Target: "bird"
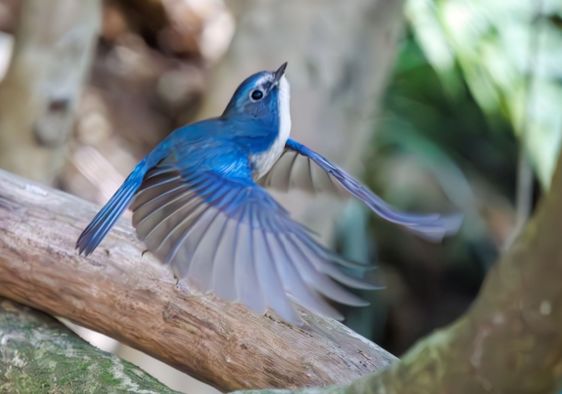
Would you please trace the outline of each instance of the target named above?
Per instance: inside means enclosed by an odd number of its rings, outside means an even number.
[[[138,236],[159,260],[170,267],[176,277],[205,292],[213,293],[224,300],[241,303],[258,314],[273,313],[286,322],[299,325],[303,323],[296,304],[318,314],[340,320],[344,318],[334,303],[358,307],[369,304],[349,289],[377,289],[375,284],[349,271],[356,270],[365,273],[366,265],[344,259],[320,243],[309,229],[290,218],[290,213],[269,194],[268,189],[287,191],[298,189],[314,193],[325,193],[356,197],[379,216],[431,241],[439,241],[459,230],[462,219],[460,214],[412,214],[398,211],[340,167],[306,146],[291,138],[290,87],[285,73],[287,62],[273,71],[260,71],[248,77],[237,87],[222,115],[183,126],[170,133],[139,162],[111,198],[95,216],[79,237],[76,244],[79,254],[87,256],[94,251],[127,208],[133,210],[132,222]]]

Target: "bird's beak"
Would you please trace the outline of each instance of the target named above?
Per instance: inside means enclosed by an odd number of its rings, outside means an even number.
[[[274,73],[274,83],[280,82],[279,81],[284,74],[288,63],[286,62],[284,62]]]

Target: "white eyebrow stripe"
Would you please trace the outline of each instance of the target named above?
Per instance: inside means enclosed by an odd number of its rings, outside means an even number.
[[[270,74],[265,74],[259,78],[256,82],[256,86],[260,86],[267,82],[270,82],[272,79],[272,75]]]

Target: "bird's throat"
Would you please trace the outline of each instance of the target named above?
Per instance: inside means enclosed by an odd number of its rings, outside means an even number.
[[[290,135],[291,126],[290,105],[290,87],[285,75],[279,80],[278,109],[279,116],[277,136],[269,148],[264,152],[252,156],[251,160],[253,165],[255,179],[259,179],[267,173],[279,158],[283,152],[286,142]]]

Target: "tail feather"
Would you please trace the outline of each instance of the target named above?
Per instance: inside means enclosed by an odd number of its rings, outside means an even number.
[[[107,203],[96,215],[79,237],[77,241],[76,246],[80,254],[88,255],[92,253],[100,243],[132,201],[137,191],[141,185],[146,171],[146,166],[141,162],[131,173]]]

